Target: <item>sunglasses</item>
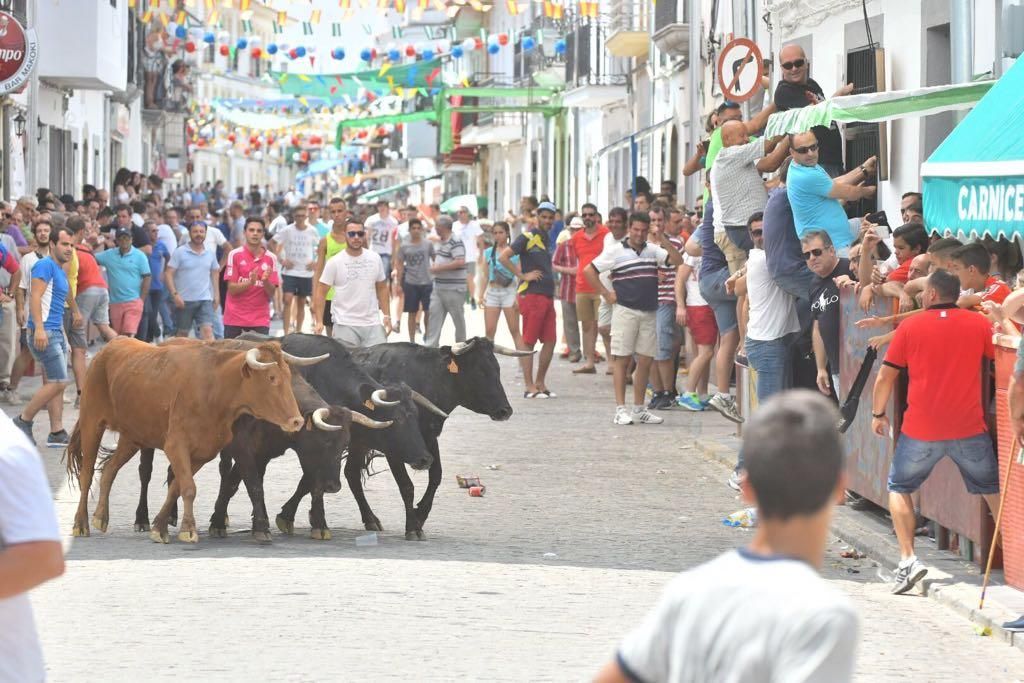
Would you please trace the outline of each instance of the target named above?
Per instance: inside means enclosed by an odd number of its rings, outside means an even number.
[[[799,154],[806,154],[810,152],[814,152],[819,149],[819,145],[816,143],[810,145],[802,147],[793,147],[792,150]]]
[[[751,236],[756,237],[761,237],[763,234],[763,229],[751,229],[750,232]]]
[[[786,70],[798,69],[804,67],[807,63],[805,59],[799,59],[789,62],[781,63],[781,67]]]
[[[365,236],[365,231],[348,231],[347,233],[348,237],[357,237],[361,238]]]
[[[815,248],[807,251],[803,251],[802,254],[804,261],[809,260],[812,256],[816,258],[822,256],[826,249],[819,248]]]

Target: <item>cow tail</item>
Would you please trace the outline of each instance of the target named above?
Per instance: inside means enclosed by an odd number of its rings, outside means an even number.
[[[64,455],[66,468],[69,478],[77,480],[80,472],[83,460],[81,427],[79,421],[75,426],[70,437],[69,442]]]

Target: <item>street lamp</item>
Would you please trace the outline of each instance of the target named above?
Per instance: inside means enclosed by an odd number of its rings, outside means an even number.
[[[13,119],[15,135],[19,138],[23,137],[25,130],[26,119],[22,111],[19,109],[17,114]]]

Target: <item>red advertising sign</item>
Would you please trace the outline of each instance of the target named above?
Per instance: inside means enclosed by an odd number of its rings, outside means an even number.
[[[18,91],[26,85],[38,56],[38,44],[34,30],[26,30],[13,15],[0,11],[0,95]]]

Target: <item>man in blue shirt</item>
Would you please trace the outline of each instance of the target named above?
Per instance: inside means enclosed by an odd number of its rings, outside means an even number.
[[[159,323],[162,310],[166,300],[166,291],[163,285],[163,278],[164,272],[171,255],[164,241],[159,239],[159,227],[154,221],[148,221],[143,227],[147,230],[153,242],[153,251],[148,257],[151,274],[151,278],[149,294],[144,302],[143,319],[137,336],[141,341],[151,342],[160,337],[161,332]],[[165,328],[163,332],[165,337],[173,334],[173,326],[168,326],[168,320],[164,319]]]
[[[110,302],[109,309],[110,325],[119,335],[134,336],[137,332],[141,321],[144,308],[143,302],[148,296],[151,274],[148,258],[144,253],[132,245],[132,231],[128,229],[119,227],[116,232],[117,249],[108,249],[96,255],[97,263],[105,269],[108,281]]]
[[[786,183],[788,196],[792,209],[797,235],[801,237],[809,230],[825,230],[829,235],[840,256],[846,256],[849,246],[856,236],[840,201],[855,201],[876,195],[876,186],[862,184],[876,174],[877,158],[873,156],[853,171],[833,180],[818,163],[819,144],[813,130],[802,133],[790,135],[790,153],[792,160]]]
[[[54,398],[62,394],[68,382],[67,371],[69,352],[64,335],[64,308],[70,289],[67,277],[62,267],[72,259],[74,248],[74,236],[67,227],[54,227],[50,238],[51,244],[50,255],[40,260],[33,266],[30,299],[30,314],[28,322],[29,348],[34,360],[44,369],[43,383],[14,422],[31,441],[35,443],[32,431],[34,416]],[[51,414],[51,419],[57,422],[51,426],[48,442],[66,446],[68,440],[67,433],[62,427],[59,407],[56,415]],[[63,403],[57,400],[56,405],[62,408]]]
[[[189,243],[180,247],[172,254],[165,273],[165,285],[168,294],[171,298],[176,315],[175,325],[178,336],[187,337],[194,325],[199,325],[201,339],[212,340],[214,336],[215,309],[219,308],[219,264],[215,252],[205,247],[207,226],[202,221],[191,224],[189,231],[190,239]]]

